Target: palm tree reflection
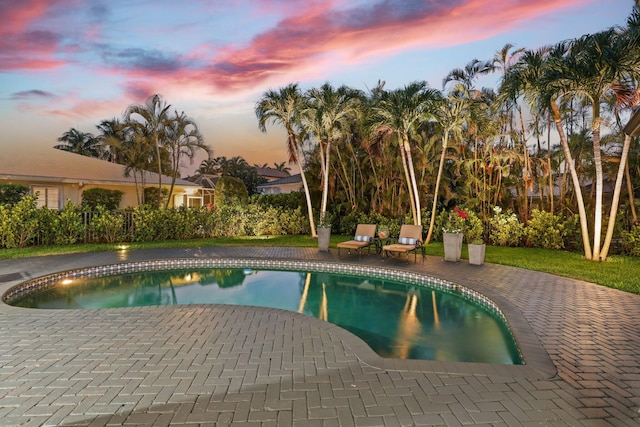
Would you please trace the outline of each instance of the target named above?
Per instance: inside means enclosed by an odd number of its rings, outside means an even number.
[[[403,359],[408,358],[416,338],[420,334],[422,326],[416,312],[419,299],[419,292],[414,287],[408,290],[404,306],[400,313],[398,324],[398,331],[395,340],[395,346],[398,352],[396,357]]]

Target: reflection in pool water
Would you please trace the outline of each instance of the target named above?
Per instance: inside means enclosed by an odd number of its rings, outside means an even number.
[[[179,270],[144,271],[96,278],[73,278],[42,291],[29,293],[11,304],[23,307],[58,309],[81,308],[103,308],[182,304],[235,304],[278,308],[303,313],[335,324],[357,335],[382,357],[394,358],[515,364],[522,363],[517,347],[506,325],[495,313],[456,294],[419,285],[404,284],[393,280],[331,273],[249,269],[245,268],[190,268]]]

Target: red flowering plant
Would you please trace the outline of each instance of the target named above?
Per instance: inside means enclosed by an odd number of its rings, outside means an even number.
[[[462,209],[456,206],[453,210],[449,212],[446,220],[443,225],[443,233],[462,233],[465,228],[465,221],[468,217],[468,214]]]

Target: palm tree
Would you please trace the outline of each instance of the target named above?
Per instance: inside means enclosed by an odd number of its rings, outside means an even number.
[[[286,162],[276,163],[274,161],[273,167],[274,169],[285,173],[289,175],[290,175],[291,170],[286,164]],[[269,167],[267,166],[262,166],[265,167]]]
[[[628,99],[635,91],[635,87],[631,87],[631,82],[638,78],[636,62],[628,60],[635,55],[629,55],[635,48],[614,28],[610,29],[598,33],[581,37],[571,43],[571,54],[565,57],[563,74],[560,78],[560,83],[565,85],[569,91],[588,101],[592,108],[591,115],[591,123],[593,147],[593,159],[595,170],[595,201],[594,218],[593,253],[591,259],[598,261],[606,260],[606,253],[602,253],[601,241],[604,197],[603,172],[601,140],[601,104],[612,91],[621,99]]]
[[[255,107],[255,113],[257,117],[259,129],[263,132],[266,132],[266,124],[271,123],[278,124],[284,127],[287,133],[287,147],[289,155],[289,162],[293,163],[298,165],[301,173],[301,177],[307,203],[308,214],[311,232],[312,237],[317,238],[314,218],[309,189],[306,178],[304,168],[304,155],[302,152],[302,131],[300,116],[302,110],[304,106],[304,99],[297,84],[290,84],[276,91],[269,90],[263,94],[262,98],[258,102]]]
[[[310,89],[307,93],[307,106],[303,113],[304,125],[309,136],[317,138],[320,144],[319,148],[321,161],[323,190],[320,214],[320,222],[323,222],[326,214],[329,186],[330,155],[334,144],[342,138],[347,138],[350,132],[352,120],[359,101],[359,92],[344,86],[334,89],[328,82],[317,88]]]
[[[388,92],[383,92],[380,99],[372,106],[370,130],[378,138],[383,138],[393,135],[397,138],[410,201],[412,214],[415,225],[421,225],[421,218],[420,199],[416,181],[410,144],[411,136],[417,127],[432,117],[435,102],[442,96],[439,91],[428,88],[425,80],[411,83],[403,88]]]
[[[162,149],[166,141],[165,129],[168,127],[172,119],[169,114],[170,106],[162,99],[161,95],[156,94],[149,97],[143,105],[130,105],[125,112],[125,121],[140,135],[148,138],[155,148],[158,179],[158,190],[160,193],[162,186],[162,176],[163,172],[162,163],[163,162]]]
[[[181,161],[185,158],[192,162],[198,150],[204,150],[209,156],[212,150],[204,143],[204,139],[197,126],[194,120],[186,116],[184,112],[178,114],[176,110],[175,117],[168,125],[166,129],[166,139],[165,148],[169,151],[171,168],[172,172],[171,177],[171,184],[168,196],[165,202],[165,209],[168,207],[181,166]]]
[[[442,129],[443,138],[442,139],[442,150],[436,180],[434,191],[434,197],[429,228],[427,236],[425,240],[425,244],[429,243],[432,236],[436,215],[438,193],[444,165],[449,138],[451,133],[460,134],[465,120],[465,112],[468,108],[468,100],[451,95],[449,97],[440,101],[434,115],[437,123]]]
[[[86,132],[82,132],[72,127],[70,130],[66,132],[56,140],[66,143],[53,146],[57,149],[78,154],[85,156],[99,158],[100,154],[99,146],[100,142],[92,133]]]

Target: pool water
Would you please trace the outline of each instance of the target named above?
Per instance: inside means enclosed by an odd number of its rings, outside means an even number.
[[[503,320],[495,313],[452,292],[441,291],[421,285],[404,284],[398,281],[323,272],[311,272],[225,268],[191,268],[178,270],[143,271],[103,277],[63,279],[58,285],[41,291],[29,293],[10,303],[14,306],[49,309],[88,309],[182,304],[230,304],[269,307],[299,312],[337,325],[360,337],[380,356],[390,358],[511,364],[522,364],[517,346]]]

